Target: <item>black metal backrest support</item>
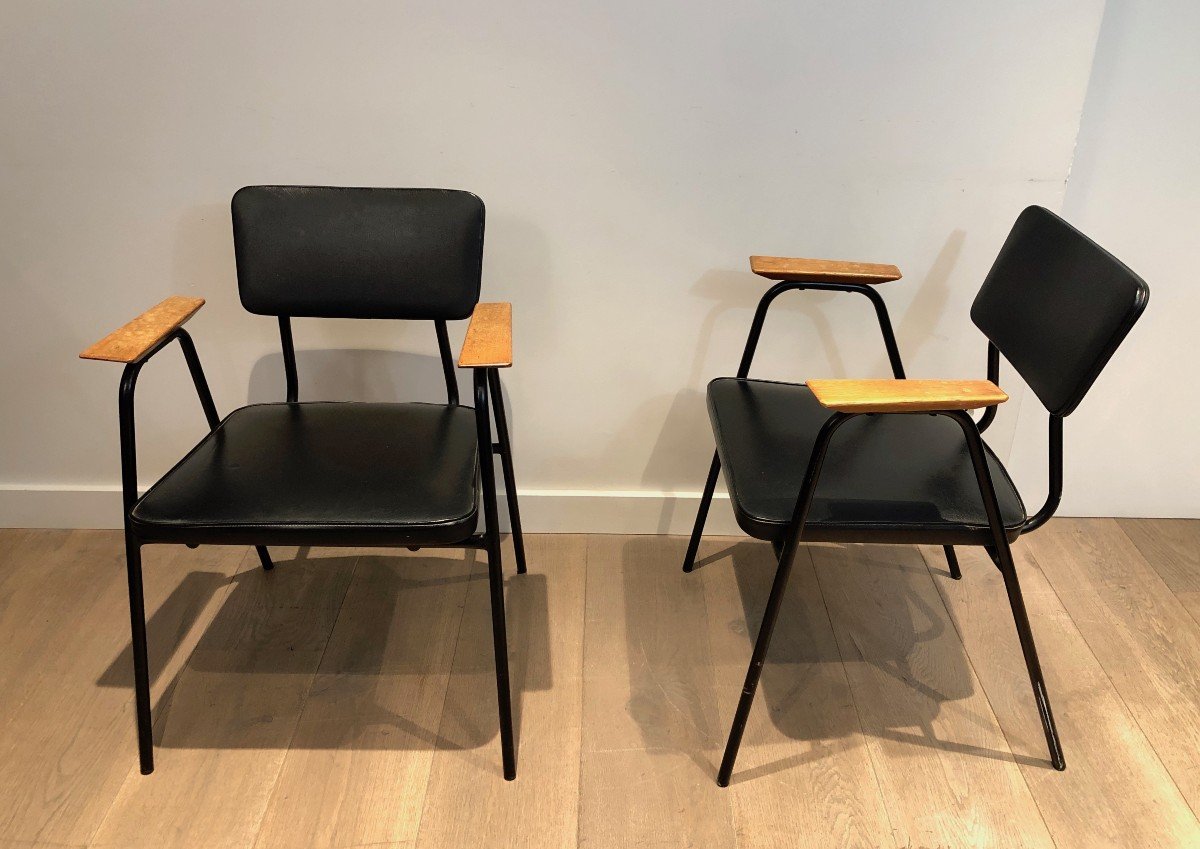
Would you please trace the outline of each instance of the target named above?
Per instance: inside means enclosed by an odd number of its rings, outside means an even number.
[[[454,320],[468,318],[479,298],[483,252],[484,204],[475,194],[457,190],[262,186],[239,189],[232,199],[233,230],[239,289],[243,306],[252,313],[275,316]]]
[[[1075,409],[1147,305],[1148,286],[1126,266],[1058,216],[1041,207],[1031,206],[1020,214],[971,308],[972,320],[1021,375],[1051,414],[1064,417]]]

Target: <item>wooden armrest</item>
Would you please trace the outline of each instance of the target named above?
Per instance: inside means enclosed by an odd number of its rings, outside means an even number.
[[[206,303],[202,297],[171,296],[81,352],[79,358],[126,363],[136,361],[168,335],[192,317]]]
[[[808,380],[806,385],[824,407],[842,412],[871,413],[964,410],[993,406],[1008,400],[1007,394],[989,380],[912,380],[879,379],[867,380],[839,379]]]
[[[831,260],[762,256],[750,256],[751,272],[769,279],[780,281],[852,283],[876,284],[900,279],[902,275],[897,267],[892,265]]]
[[[462,368],[506,368],[512,365],[511,303],[478,303],[473,311],[457,365]]]

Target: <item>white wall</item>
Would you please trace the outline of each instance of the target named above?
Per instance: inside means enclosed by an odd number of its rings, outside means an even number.
[[[1080,408],[1065,424],[1066,448],[1064,514],[1200,517],[1200,361],[1196,340],[1200,319],[1200,280],[1195,272],[1200,231],[1200,162],[1196,141],[1200,136],[1200,57],[1194,38],[1200,31],[1200,5],[1192,0],[1107,0],[1064,208],[1065,215],[1144,277],[1151,289],[1149,309]],[[1020,433],[1013,458],[1017,473],[1032,481],[1044,463],[1044,418],[1030,397],[1021,410]]]
[[[699,489],[712,448],[702,393],[708,378],[734,370],[761,281],[746,271],[750,252],[895,261],[907,277],[885,288],[911,375],[983,374],[985,345],[967,318],[970,300],[1014,217],[1030,202],[1061,209],[1102,14],[1102,0],[989,3],[796,2],[356,3],[50,3],[9,0],[0,11],[0,286],[1,398],[0,523],[95,524],[117,521],[116,367],[74,359],[85,344],[170,293],[202,294],[210,303],[191,324],[221,409],[281,396],[283,383],[274,321],[244,313],[237,302],[228,219],[228,197],[242,184],[276,182],[469,187],[489,204],[485,298],[515,302],[517,367],[507,374],[521,487],[532,491],[533,528],[680,528],[691,519],[655,494]],[[430,327],[300,321],[301,397],[375,398],[437,396],[440,379]],[[865,301],[811,293],[788,300],[769,324],[758,375],[886,374],[886,360]],[[204,431],[180,358],[166,353],[144,370],[139,405],[143,480],[151,480]],[[1120,513],[1149,487],[1131,458],[1112,463],[1088,510]],[[992,437],[1003,454],[1012,444],[1019,393]],[[1123,354],[1101,389],[1119,392],[1117,374],[1150,353]],[[1120,253],[1127,234],[1097,219],[1097,235]],[[1169,321],[1165,284],[1158,285],[1148,321]],[[1155,286],[1157,268],[1127,255]],[[1103,403],[1089,398],[1077,418],[1096,415]],[[1162,144],[1183,154],[1183,134]],[[610,491],[651,495],[604,500]],[[1104,444],[1072,447],[1103,455]]]

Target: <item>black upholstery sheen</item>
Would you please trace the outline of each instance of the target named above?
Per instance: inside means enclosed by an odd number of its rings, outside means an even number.
[[[1074,410],[1148,303],[1148,287],[1134,272],[1074,227],[1042,207],[1030,206],[1018,217],[971,308],[972,320],[1012,364],[1051,413],[1065,416]]]
[[[990,544],[990,530],[963,432],[956,422],[944,416],[907,414],[857,417],[846,422],[834,436],[823,466],[803,536],[804,541],[953,544]],[[782,540],[793,513],[818,430],[833,412],[821,406],[805,385],[720,377],[708,385],[708,405],[724,473],[738,523],[746,533],[758,539]],[[999,460],[988,451],[988,462],[1008,537],[1015,539],[1027,514],[1020,497]]]
[[[147,542],[162,541],[235,544],[388,545],[458,543],[472,535],[476,525],[478,456],[475,411],[469,407],[411,403],[401,404],[319,402],[257,405],[237,409],[138,501],[130,517],[138,537]]]
[[[469,317],[479,297],[483,253],[484,205],[473,193],[452,190],[271,186],[250,186],[237,191],[231,204],[239,290],[243,306],[253,314],[318,317],[457,320]]]

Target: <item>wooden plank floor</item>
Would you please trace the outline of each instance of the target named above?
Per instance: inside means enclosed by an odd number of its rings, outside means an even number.
[[[696,573],[681,573],[684,538],[546,535],[528,537],[530,574],[505,580],[519,758],[516,783],[501,780],[485,563],[475,554],[451,550],[276,550],[276,571],[264,574],[251,550],[148,547],[145,567],[155,714],[157,772],[141,777],[136,767],[123,552],[119,532],[0,530],[0,847],[489,847],[992,847],[1200,847],[1200,520],[1058,519],[1015,545],[1016,558],[1069,766],[1063,774],[1050,768],[1000,576],[981,552],[961,550],[963,581],[950,580],[940,548],[806,545],[797,563],[731,787],[722,791],[713,781],[775,567],[769,546],[744,539],[708,538]]]

